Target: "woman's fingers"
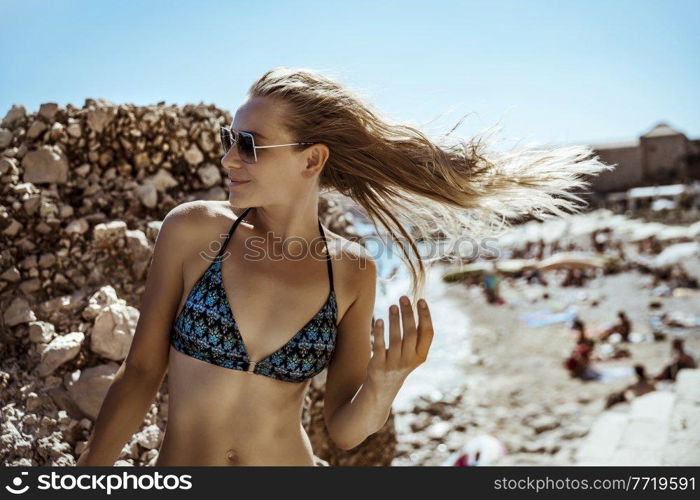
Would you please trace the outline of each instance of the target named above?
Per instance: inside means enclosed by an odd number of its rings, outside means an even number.
[[[382,319],[378,319],[373,322],[372,330],[373,336],[373,344],[372,348],[373,354],[372,359],[380,362],[384,362],[386,357],[386,351],[384,339],[384,325]]]
[[[427,357],[428,353],[434,334],[433,326],[429,307],[427,303],[423,298],[418,301],[418,312],[419,322],[417,330],[417,337],[416,352],[420,359],[425,360]]]
[[[400,299],[403,334],[402,349],[402,357],[411,356],[408,361],[412,361],[416,348],[417,337],[415,320],[412,305],[409,298],[403,295]]]
[[[392,366],[398,366],[401,354],[401,335],[400,326],[399,309],[397,305],[394,304],[389,307],[389,343],[386,361]]]
[[[403,370],[407,372],[411,371],[426,360],[434,334],[433,326],[430,311],[426,299],[420,299],[417,303],[417,324],[412,305],[409,298],[403,295],[400,299],[400,306],[394,304],[389,307],[389,346],[386,345],[384,337],[384,323],[382,319],[372,319],[373,346],[372,347],[374,361],[383,364],[383,370]]]

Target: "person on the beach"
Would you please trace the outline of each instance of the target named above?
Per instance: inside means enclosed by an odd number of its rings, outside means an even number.
[[[654,381],[668,380],[675,381],[678,373],[682,369],[686,368],[693,369],[698,367],[696,360],[689,354],[685,352],[684,345],[684,339],[680,338],[674,338],[671,345],[672,349],[672,361],[661,370],[653,379]]]
[[[655,390],[656,388],[653,380],[648,379],[644,365],[639,364],[634,365],[635,374],[638,380],[619,391],[613,392],[607,398],[605,407],[606,409],[618,403],[626,401],[630,402],[635,398]]]
[[[560,244],[559,240],[554,240],[551,244],[549,254],[552,255],[553,255],[560,251]]]
[[[622,240],[618,240],[613,243],[613,247],[617,253],[617,259],[620,264],[618,265],[619,270],[627,270],[630,265],[627,261],[626,251],[625,253],[624,245]]]
[[[427,303],[421,297],[429,259],[420,253],[417,242],[444,244],[458,258],[464,235],[481,236],[528,215],[567,215],[586,206],[578,194],[600,171],[609,170],[588,146],[538,147],[503,153],[480,139],[450,142],[449,133],[434,139],[413,126],[391,122],[340,83],[313,70],[281,67],[268,71],[253,83],[229,126],[217,128],[224,148],[221,164],[228,177],[229,197],[224,201],[190,201],[177,206],[166,215],[156,242],[135,333],[129,352],[110,386],[78,465],[112,465],[130,436],[139,429],[167,371],[169,396],[168,423],[155,465],[314,465],[314,451],[301,419],[305,395],[313,377],[325,371],[324,422],[328,438],[342,450],[352,450],[383,427],[389,417],[393,400],[409,374],[426,360],[434,333]],[[372,322],[376,287],[376,265],[366,249],[324,228],[318,215],[321,194],[356,203],[378,230],[389,233],[410,273],[412,299],[405,295],[388,309],[388,343],[382,318]]]
[[[644,365],[636,364],[634,367],[635,373],[637,377],[637,381],[624,389],[624,392],[627,400],[629,400],[655,390],[654,382],[648,378]]]
[[[544,277],[542,272],[538,269],[533,269],[525,272],[524,275],[525,279],[528,284],[533,284],[531,283],[536,282],[543,286],[548,286],[548,282]]]
[[[669,279],[668,280],[668,285],[671,289],[680,288],[687,288],[698,289],[698,280],[690,275],[684,268],[681,263],[676,263],[671,266]]]
[[[489,262],[489,269],[483,274],[483,289],[488,303],[490,304],[501,305],[505,303],[499,293],[500,284],[502,279],[498,270],[493,262]]]
[[[602,253],[606,250],[609,243],[611,239],[611,235],[612,231],[610,228],[599,228],[590,233],[591,243],[596,253]]]
[[[585,281],[587,276],[584,270],[580,268],[576,267],[574,268],[568,268],[564,279],[561,284],[562,287],[574,286],[575,287],[581,287],[585,285]]]
[[[631,331],[631,322],[626,314],[622,309],[618,313],[618,322],[612,326],[603,331],[599,339],[603,341],[607,340],[613,334],[617,333],[621,336],[621,341],[625,342],[629,342],[629,335]]]
[[[541,260],[544,258],[546,245],[543,239],[539,239],[538,242],[538,247],[536,253],[536,258],[537,260]]]
[[[599,373],[595,370],[591,368],[591,360],[595,344],[594,340],[587,337],[585,333],[585,329],[582,321],[575,317],[574,323],[574,327],[579,333],[577,342],[571,354],[564,362],[564,367],[568,370],[571,377],[578,378],[585,380],[593,380],[599,378]]]
[[[579,340],[585,339],[586,338],[585,333],[585,325],[584,323],[579,316],[575,316],[572,322],[571,328],[577,332],[579,336]]]

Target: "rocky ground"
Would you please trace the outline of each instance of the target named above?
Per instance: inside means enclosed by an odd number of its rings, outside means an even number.
[[[464,382],[460,388],[421,397],[413,410],[397,414],[398,453],[392,465],[438,465],[471,439],[483,434],[493,435],[506,446],[507,455],[496,462],[502,465],[564,465],[576,463],[576,452],[598,416],[603,412],[606,396],[634,381],[633,375],[606,382],[571,379],[562,364],[574,344],[575,334],[563,323],[531,329],[517,317],[520,313],[575,304],[583,321],[590,327],[615,322],[617,310],[624,309],[632,321],[632,332],[651,334],[651,327],[647,319],[661,311],[680,311],[695,315],[700,311],[700,290],[691,290],[687,297],[660,297],[652,295],[651,276],[635,271],[599,277],[582,288],[558,286],[551,278],[548,286],[528,285],[521,280],[505,280],[500,288],[506,305],[489,305],[478,288],[465,286],[464,305],[472,321],[471,340],[474,362],[464,365]],[[630,366],[641,362],[650,374],[656,374],[670,358],[670,339],[626,344],[633,356],[622,360],[600,362],[597,366]],[[700,354],[700,328],[682,330],[689,351]],[[692,261],[686,268],[700,278],[700,262]],[[673,390],[673,384],[662,384],[658,390]],[[549,299],[541,298],[546,291]]]

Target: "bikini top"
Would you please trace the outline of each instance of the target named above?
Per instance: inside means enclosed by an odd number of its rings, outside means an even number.
[[[335,347],[337,328],[336,323],[337,307],[330,256],[324,232],[319,219],[319,230],[326,247],[330,291],[327,300],[317,313],[281,347],[258,361],[251,361],[242,336],[227,297],[222,278],[222,255],[235,229],[251,209],[249,206],[234,222],[219,253],[191,289],[182,310],[177,316],[170,334],[170,344],[181,353],[218,366],[258,374],[285,381],[301,383],[321,372],[328,364]]]

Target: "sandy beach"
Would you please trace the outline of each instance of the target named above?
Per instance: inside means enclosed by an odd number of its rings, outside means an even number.
[[[575,343],[576,335],[564,322],[533,328],[519,318],[522,313],[544,310],[560,311],[573,305],[588,329],[615,322],[618,309],[626,311],[632,323],[632,336],[647,337],[653,332],[649,319],[664,312],[679,311],[693,316],[700,310],[700,290],[688,290],[684,297],[660,297],[653,294],[650,275],[634,270],[591,279],[584,287],[562,287],[557,284],[561,277],[547,272],[548,286],[528,284],[522,279],[503,279],[500,292],[507,304],[493,305],[488,303],[478,286],[450,285],[460,290],[465,314],[469,317],[469,353],[464,356],[462,381],[454,386],[415,398],[415,408],[398,410],[397,415],[398,453],[393,465],[440,465],[454,452],[470,440],[484,434],[491,434],[505,446],[507,454],[493,463],[503,465],[564,465],[576,463],[576,452],[596,419],[604,411],[606,396],[635,381],[632,365],[642,363],[650,375],[655,375],[671,357],[670,339],[624,343],[632,357],[595,363],[596,368],[612,375],[609,381],[586,381],[570,377],[562,364]],[[687,350],[694,353],[700,352],[700,328],[681,329]],[[700,263],[696,257],[685,263],[686,271],[700,278]],[[614,406],[610,411],[623,411],[631,404],[626,402]],[[658,390],[673,390],[673,383],[659,383]]]

